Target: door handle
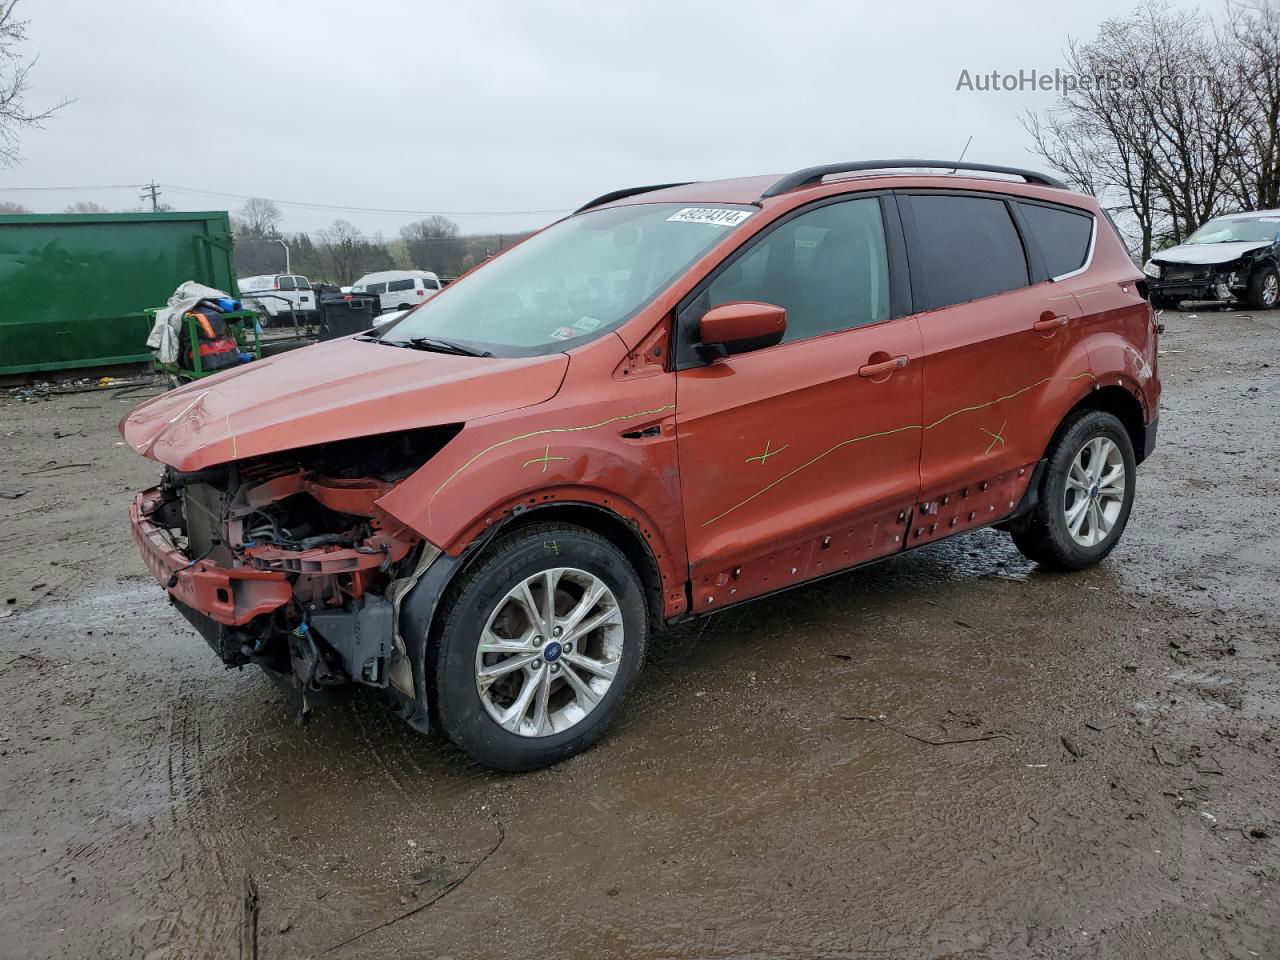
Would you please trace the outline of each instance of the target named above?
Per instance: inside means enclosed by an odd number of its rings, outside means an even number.
[[[1047,310],[1033,325],[1033,329],[1038,332],[1046,333],[1054,331],[1068,323],[1069,317],[1062,315],[1053,315]]]
[[[866,378],[875,378],[887,375],[908,365],[909,357],[903,355],[885,361],[865,364],[858,369],[859,375]]]

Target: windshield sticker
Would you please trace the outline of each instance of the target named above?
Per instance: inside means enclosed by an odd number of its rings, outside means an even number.
[[[593,332],[601,326],[601,321],[593,317],[583,316],[572,325],[578,330],[584,332]]]
[[[682,209],[666,219],[671,222],[702,223],[730,227],[735,227],[751,216],[752,211],[720,208],[692,207]]]
[[[551,333],[551,338],[559,340],[565,340],[570,339],[578,335],[579,331],[571,327],[567,327],[561,326]]]

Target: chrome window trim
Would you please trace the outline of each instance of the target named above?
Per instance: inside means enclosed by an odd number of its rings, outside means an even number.
[[[1091,235],[1088,250],[1083,264],[1074,270],[1050,278],[1052,282],[1058,282],[1081,274],[1088,270],[1092,261],[1096,243],[1098,227],[1097,218],[1092,214],[1085,211],[1081,211],[1091,219],[1092,225]]]

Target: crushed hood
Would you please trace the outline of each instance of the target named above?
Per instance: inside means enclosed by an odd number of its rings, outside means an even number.
[[[1184,244],[1160,252],[1152,256],[1152,261],[1157,263],[1197,265],[1214,264],[1224,264],[1234,261],[1250,251],[1270,246],[1270,241],[1243,241],[1237,242],[1202,244]]]
[[[244,365],[153,398],[128,413],[119,424],[126,443],[141,454],[184,471],[320,443],[471,420],[543,402],[557,393],[569,360],[565,354],[526,358],[479,358],[441,354],[344,338],[296,350]]]

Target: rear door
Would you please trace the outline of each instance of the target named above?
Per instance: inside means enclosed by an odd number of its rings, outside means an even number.
[[[417,300],[414,290],[415,282],[413,278],[404,278],[387,282],[387,294],[384,300],[384,309],[403,309],[415,305]]]
[[[279,312],[285,315],[290,315],[298,309],[298,296],[295,277],[282,274],[278,279],[278,297],[276,301]]]
[[[297,304],[299,310],[306,311],[314,311],[316,308],[315,296],[308,278],[301,276],[295,276],[294,279],[297,291]]]
[[[907,304],[904,249],[892,196],[862,196],[803,208],[753,238],[695,290],[678,314],[677,434],[694,610],[710,609],[903,549],[903,521],[918,496],[921,404],[920,335]],[[696,344],[697,323],[711,306],[745,299],[784,306],[789,317],[785,341],[774,347],[713,359]]]
[[[914,299],[924,308],[918,315],[923,345],[924,403],[921,464],[921,508],[912,543],[990,522],[1008,514],[1023,493],[1070,399],[1086,391],[1092,379],[1076,298],[1049,275],[1044,256],[1014,198],[964,192],[921,191],[900,195],[911,263]]]

